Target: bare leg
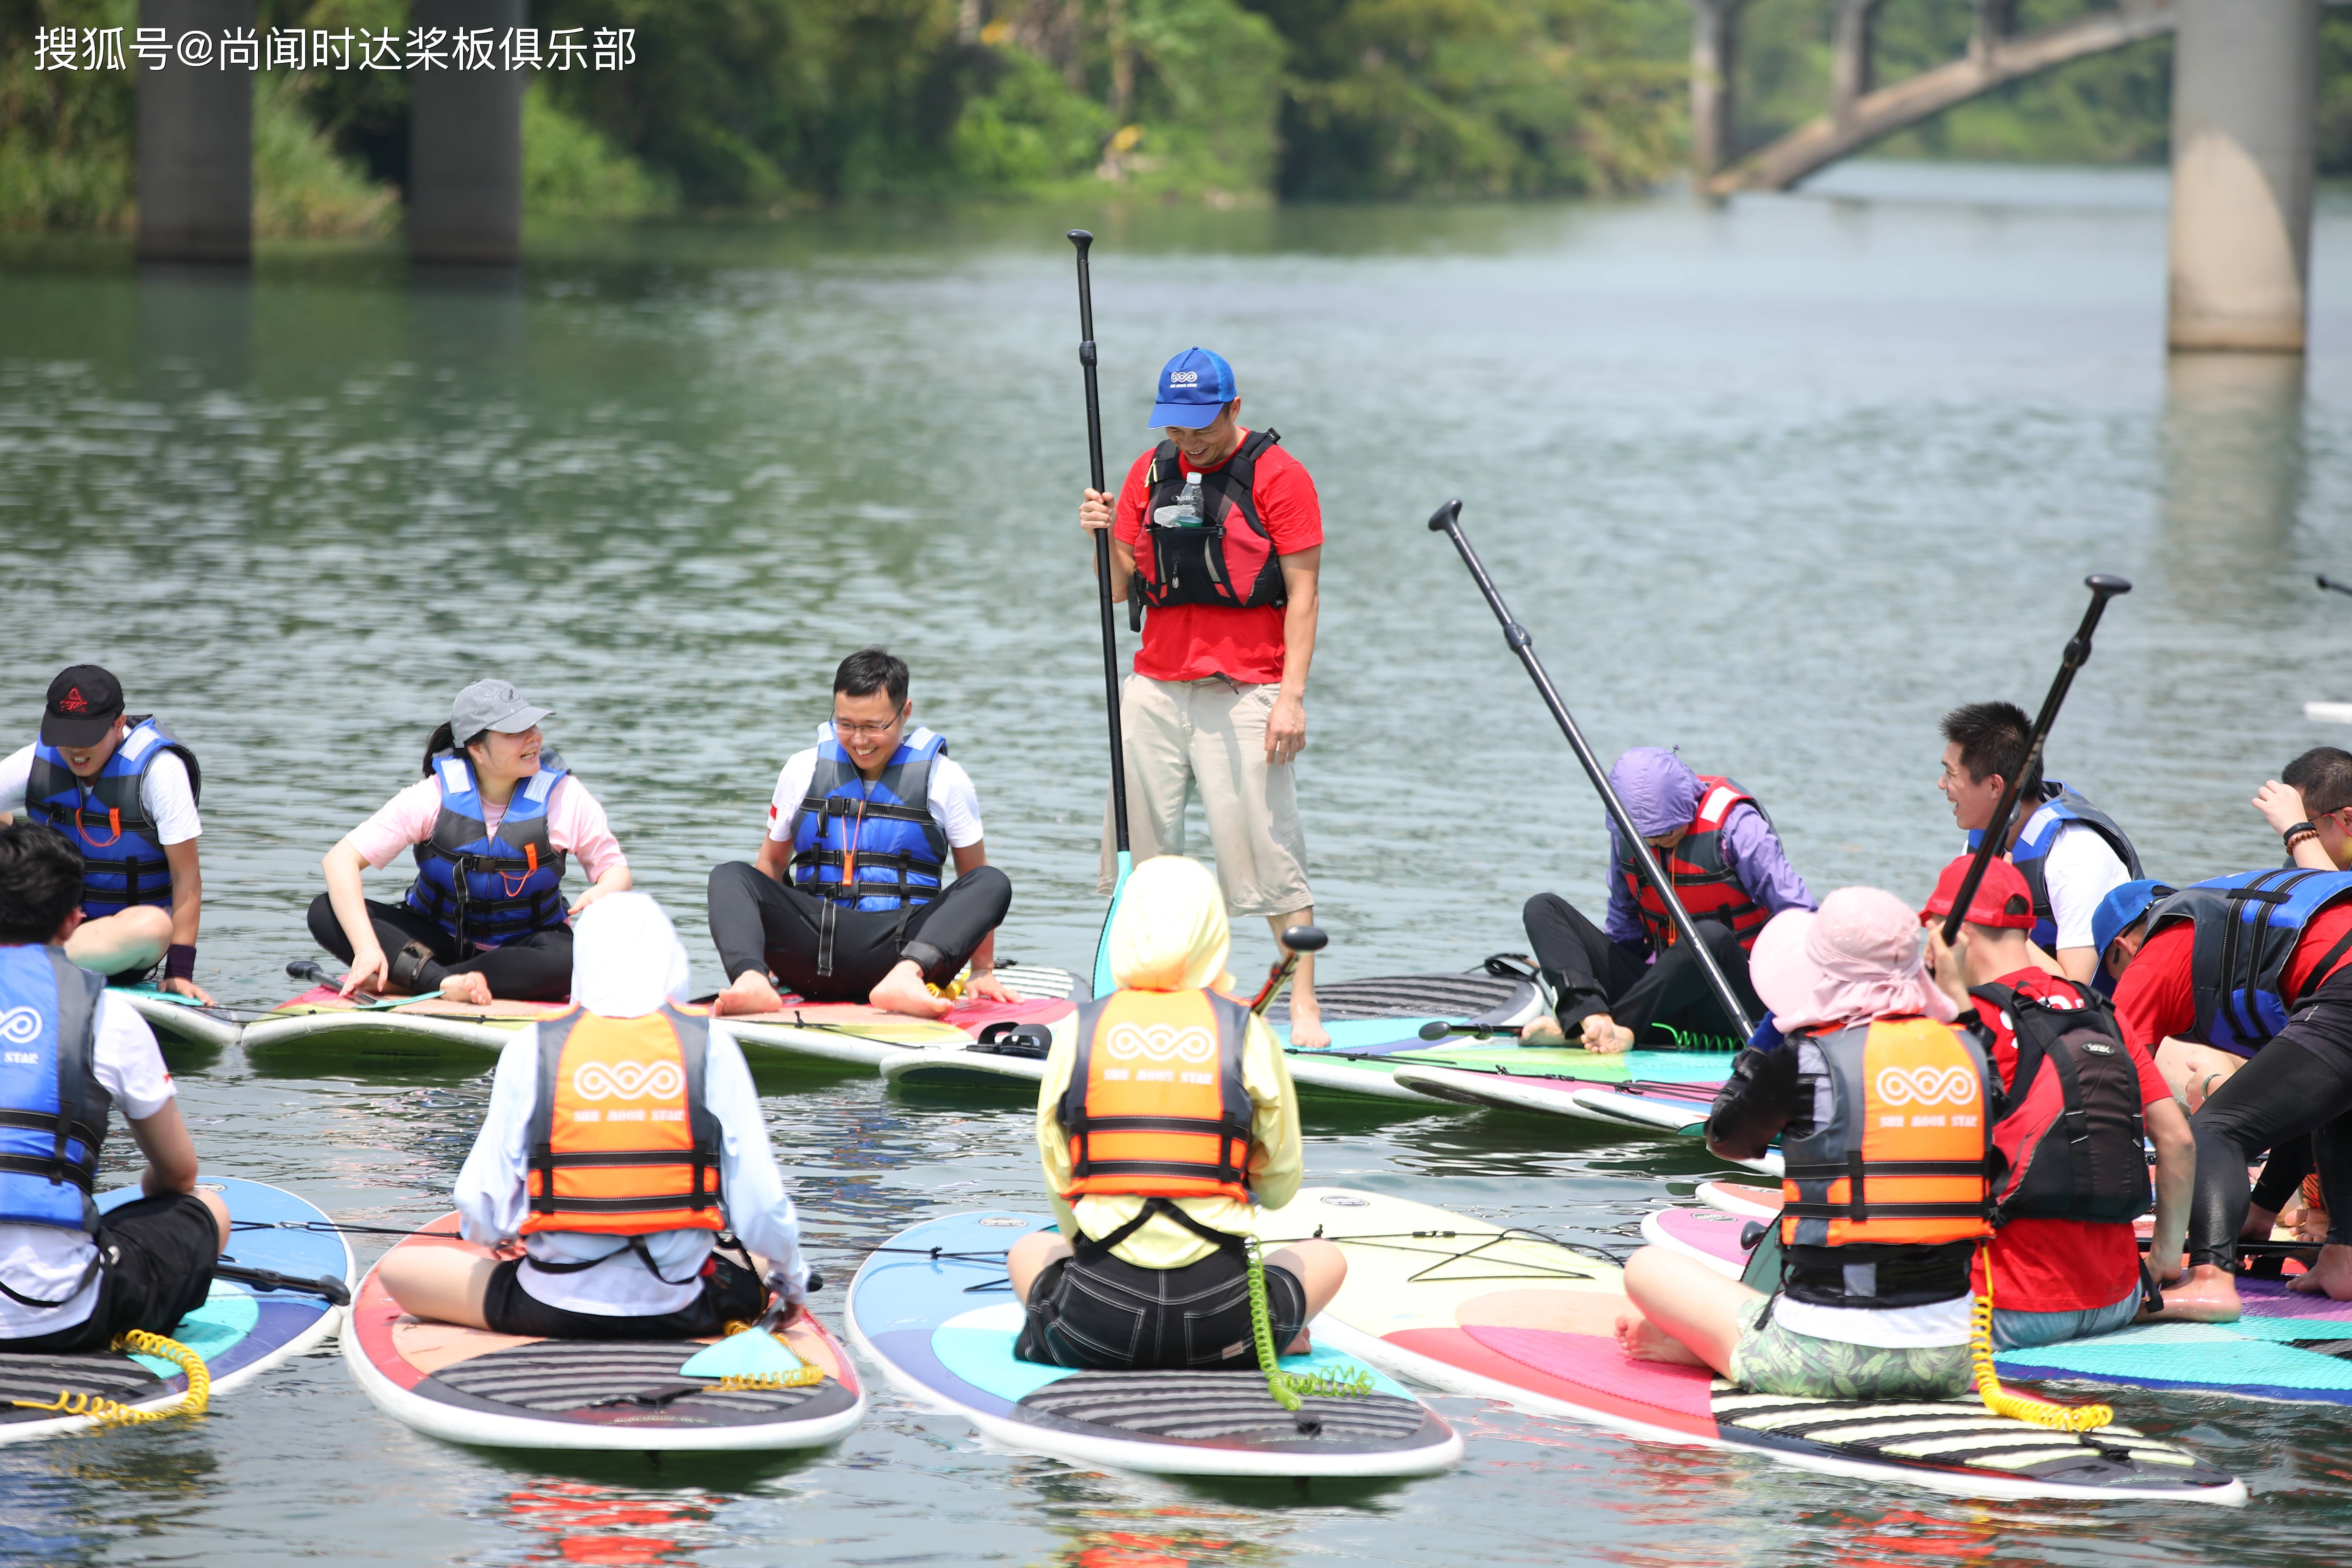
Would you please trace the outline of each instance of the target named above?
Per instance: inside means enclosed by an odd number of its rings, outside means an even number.
[[[437,1247],[413,1247],[395,1249],[382,1260],[379,1269],[383,1284],[405,1310],[418,1318],[487,1330],[484,1305],[488,1285],[500,1260],[471,1250]]]
[[[1319,1239],[1307,1239],[1287,1244],[1264,1258],[1267,1266],[1282,1266],[1300,1280],[1305,1293],[1305,1316],[1300,1331],[1280,1353],[1303,1355],[1313,1348],[1307,1326],[1334,1300],[1345,1280],[1348,1266],[1345,1254],[1334,1242]]]
[[[947,1013],[953,1004],[930,994],[924,982],[920,967],[913,960],[902,960],[869,992],[869,1005],[891,1012],[923,1018],[939,1018]]]
[[[79,967],[104,975],[151,966],[163,958],[171,940],[172,926],[170,913],[157,906],[134,906],[110,915],[83,921],[66,942],[66,957]]]
[[[1072,1247],[1056,1230],[1033,1232],[1023,1237],[1010,1248],[1007,1258],[1008,1276],[1014,1294],[1025,1305],[1032,1284],[1051,1263],[1072,1255]]]
[[[1302,952],[1290,983],[1291,1045],[1300,1049],[1321,1049],[1331,1044],[1328,1033],[1324,1029],[1313,986],[1314,955]],[[1266,916],[1276,941],[1278,958],[1288,950],[1281,947],[1282,933],[1293,926],[1314,923],[1314,910],[1311,905],[1292,914]]]
[[[219,1251],[226,1253],[229,1248],[232,1233],[230,1210],[225,1200],[216,1193],[200,1190],[194,1194],[212,1214],[217,1231]]]
[[[1628,1258],[1622,1278],[1626,1294],[1639,1314],[1619,1319],[1616,1329],[1621,1348],[1632,1359],[1706,1366],[1728,1377],[1732,1352],[1738,1339],[1742,1316],[1761,1294],[1699,1262],[1657,1247],[1643,1247]]]

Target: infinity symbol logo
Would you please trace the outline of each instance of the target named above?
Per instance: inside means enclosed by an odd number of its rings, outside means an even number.
[[[21,1045],[30,1043],[41,1034],[43,1026],[40,1014],[32,1006],[18,1006],[0,1015],[0,1038],[10,1044]]]
[[[582,1100],[599,1100],[609,1098],[625,1100],[677,1098],[684,1092],[685,1083],[681,1068],[674,1062],[644,1063],[625,1061],[609,1064],[591,1062],[581,1065],[572,1075],[572,1092]]]
[[[1968,1106],[1977,1099],[1977,1085],[1974,1075],[1960,1066],[1942,1068],[1925,1067],[1909,1069],[1891,1066],[1878,1072],[1874,1082],[1878,1098],[1891,1107],[1916,1103],[1925,1106],[1945,1103]]]
[[[1213,1035],[1205,1027],[1162,1025],[1141,1026],[1118,1023],[1108,1032],[1105,1047],[1111,1057],[1124,1061],[1139,1058],[1160,1061],[1180,1060],[1199,1065],[1213,1059],[1217,1049]]]

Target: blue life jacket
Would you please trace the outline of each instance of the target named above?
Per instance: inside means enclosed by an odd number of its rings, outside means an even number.
[[[200,794],[200,773],[195,756],[158,718],[139,715],[131,719],[121,742],[95,776],[86,781],[74,774],[60,752],[44,742],[36,744],[26,787],[26,815],[65,834],[84,858],[83,912],[95,919],[139,905],[171,906],[172,877],[157,826],[142,803],[142,786],[147,772],[167,752],[182,758],[194,800]]]
[[[442,799],[432,836],[413,849],[419,873],[408,890],[406,903],[457,937],[462,950],[497,947],[568,922],[561,887],[568,858],[551,845],[547,816],[551,794],[568,771],[553,750],[542,750],[540,771],[517,785],[495,835],[488,829],[475,772],[463,751],[436,754],[432,773]]]
[[[828,723],[820,728],[815,769],[809,789],[793,818],[791,881],[835,905],[869,911],[905,911],[930,901],[941,886],[950,846],[929,809],[929,784],[935,760],[946,752],[945,739],[920,726],[905,736],[876,782],[868,785]]]
[[[2027,883],[2036,921],[2029,935],[2036,944],[2054,953],[2058,930],[2047,887],[2047,856],[2068,823],[2079,822],[2096,831],[2112,847],[2135,880],[2144,876],[2136,849],[2118,824],[2057,780],[2043,783],[2042,799],[2026,809],[2026,827],[2011,848],[2009,858]],[[1981,841],[1981,829],[1967,834],[1967,846],[1972,852]]]
[[[98,1215],[90,1196],[112,1100],[94,1074],[96,1008],[106,981],[70,963],[59,950],[43,943],[0,946],[0,1223],[31,1224],[94,1232]],[[34,1301],[9,1290],[5,1293],[28,1305],[53,1306],[59,1302]]]
[[[2284,980],[2305,925],[2322,909],[2352,896],[2352,874],[2295,868],[2243,872],[2209,879],[2169,895],[2151,908],[2146,935],[2184,920],[2193,921],[2192,975],[2195,1003],[2194,1036],[2219,1048],[2252,1058],[2285,1026],[2290,1015],[2307,998],[2284,994]],[[2352,945],[2349,933],[2311,972],[2323,978]]]

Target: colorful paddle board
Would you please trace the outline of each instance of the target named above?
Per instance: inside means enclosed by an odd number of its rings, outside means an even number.
[[[114,987],[111,994],[121,997],[140,1013],[158,1036],[206,1047],[220,1047],[237,1043],[243,1028],[241,1021],[228,1009],[203,1005],[189,998],[144,985]]]
[[[1752,1184],[1718,1180],[1699,1183],[1694,1194],[1707,1206],[1745,1219],[1768,1221],[1779,1217],[1783,1195],[1779,1188],[1759,1186]]]
[[[496,1447],[629,1451],[794,1449],[830,1444],[856,1426],[866,1405],[850,1360],[814,1314],[802,1313],[782,1333],[785,1345],[801,1363],[820,1369],[823,1381],[803,1387],[728,1386],[727,1381],[681,1370],[714,1340],[560,1341],[499,1334],[408,1316],[382,1286],[378,1266],[356,1291],[342,1351],[360,1386],[378,1407],[419,1431],[454,1442]],[[396,1244],[395,1248],[446,1247],[486,1257],[483,1249],[457,1238],[454,1214]]]
[[[345,1310],[320,1295],[292,1289],[264,1290],[259,1287],[215,1278],[205,1305],[184,1317],[168,1336],[196,1352],[206,1363],[214,1398],[235,1392],[269,1368],[318,1345],[337,1329]],[[35,1409],[14,1402],[55,1403],[62,1395],[101,1399],[131,1408],[151,1410],[176,1404],[186,1392],[186,1373],[175,1361],[146,1354],[107,1352],[69,1355],[0,1353],[0,1444],[18,1443],[81,1432],[102,1424],[98,1418]],[[329,1277],[347,1286],[354,1272],[348,1245],[339,1234],[303,1227],[329,1225],[328,1216],[300,1197],[271,1185],[234,1177],[205,1178],[202,1185],[221,1194],[238,1226],[225,1261],[305,1279]],[[142,1195],[135,1185],[102,1194],[97,1203],[108,1211]]]
[[[1023,1315],[1003,1279],[1003,1254],[1013,1242],[1052,1223],[1043,1215],[987,1211],[947,1215],[911,1226],[868,1258],[851,1285],[847,1321],[852,1342],[909,1394],[967,1419],[987,1437],[1016,1448],[1086,1465],[1163,1474],[1286,1477],[1381,1477],[1427,1474],[1449,1468],[1462,1458],[1463,1440],[1447,1424],[1377,1370],[1327,1346],[1281,1363],[1286,1370],[1369,1380],[1370,1394],[1304,1399],[1302,1412],[1313,1431],[1275,1402],[1257,1371],[1081,1372],[1019,1361],[1012,1354]]]
[[[1315,1325],[1318,1341],[1437,1388],[1506,1401],[1524,1409],[1588,1421],[1656,1442],[1745,1448],[1780,1463],[1884,1484],[1898,1481],[1969,1498],[2151,1499],[2241,1504],[2244,1485],[2179,1447],[2116,1425],[2077,1436],[1994,1415],[1972,1399],[1876,1403],[1801,1399],[1746,1393],[1703,1369],[1631,1360],[1617,1347],[1612,1326],[1629,1310],[1616,1264],[1547,1238],[1386,1194],[1308,1188],[1258,1226],[1268,1242],[1319,1234],[1347,1252],[1350,1269],[1339,1295]]]
[[[1536,1077],[1508,1070],[1485,1070],[1429,1066],[1408,1062],[1395,1068],[1393,1077],[1397,1084],[1438,1099],[1491,1109],[1557,1116],[1690,1139],[1703,1137],[1705,1117],[1717,1086],[1714,1083],[1630,1082],[1613,1089],[1565,1077]],[[1780,1151],[1770,1150],[1760,1159],[1731,1162],[1763,1173],[1777,1174],[1782,1167]]]

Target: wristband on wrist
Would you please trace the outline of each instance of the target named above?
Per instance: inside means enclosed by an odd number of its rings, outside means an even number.
[[[2311,821],[2302,821],[2290,826],[2282,832],[2282,840],[2290,847],[2301,837],[2305,836],[2317,837],[2316,826]]]
[[[194,945],[173,943],[167,948],[164,963],[164,973],[167,979],[193,979],[196,950]]]

